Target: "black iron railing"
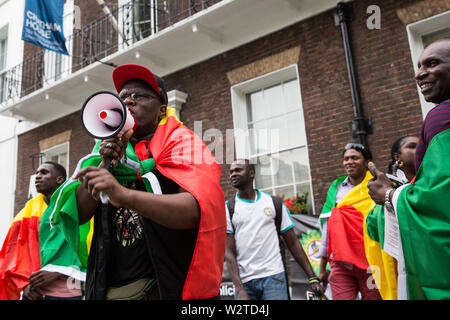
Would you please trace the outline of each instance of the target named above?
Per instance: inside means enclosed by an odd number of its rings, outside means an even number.
[[[4,106],[41,88],[52,84],[87,66],[129,46],[134,43],[150,36],[223,0],[133,0],[115,9],[111,8],[111,17],[102,13],[102,17],[79,29],[75,30],[66,40],[66,46],[70,55],[63,55],[47,50],[43,50],[31,57],[24,60],[21,64],[0,73],[0,103]]]

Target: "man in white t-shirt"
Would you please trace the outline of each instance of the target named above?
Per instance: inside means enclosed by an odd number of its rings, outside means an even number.
[[[234,200],[234,212],[231,219],[227,205],[227,245],[225,258],[230,276],[235,286],[237,299],[242,300],[250,299],[255,300],[288,300],[285,270],[280,252],[280,247],[277,228],[275,222],[276,210],[271,196],[252,187],[255,173],[254,166],[245,159],[239,159],[232,163],[230,169],[230,178],[232,186],[238,190]],[[288,248],[297,262],[303,269],[308,277],[312,290],[321,296],[323,291],[318,278],[314,273],[308,259],[295,234],[289,212],[284,203],[282,207],[280,232]]]

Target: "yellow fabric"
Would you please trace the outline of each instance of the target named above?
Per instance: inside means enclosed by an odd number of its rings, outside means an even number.
[[[367,233],[366,226],[366,216],[374,209],[375,204],[368,194],[367,182],[372,178],[371,172],[367,171],[365,178],[362,183],[355,187],[345,195],[343,199],[337,204],[337,208],[348,205],[350,205],[363,214],[364,219],[363,222],[364,242],[366,257],[371,267],[373,278],[382,298],[385,300],[397,300],[397,264],[394,258],[393,258],[381,249],[381,244],[378,242],[371,239]]]
[[[380,243],[371,239],[367,233],[366,224],[366,216],[374,209],[375,204],[368,194],[367,182],[373,177],[368,170],[364,181],[359,185],[352,189],[342,200],[337,207],[345,205],[352,205],[359,211],[363,213],[364,219],[363,226],[365,251],[368,262],[372,272],[373,278],[383,300],[397,300],[397,264],[395,259],[382,250]],[[354,198],[363,196],[363,199],[358,202],[354,201]]]
[[[17,221],[21,220],[24,218],[29,218],[34,216],[39,218],[39,220],[47,207],[47,205],[44,200],[44,195],[40,193],[37,196],[31,199],[27,202],[25,206],[14,218],[12,222],[13,223]]]
[[[90,251],[93,236],[94,228],[94,217],[92,217],[90,221],[90,229],[88,234],[86,238],[86,242],[88,254]]]
[[[372,177],[371,173],[367,170],[364,180],[358,185],[348,192],[337,205],[336,207],[339,208],[343,206],[353,206],[355,209],[363,214],[364,220],[367,215],[375,206],[375,204],[368,194],[368,190],[367,183]]]
[[[366,220],[364,220],[364,241],[366,256],[372,271],[372,275],[383,300],[397,300],[397,263],[394,258],[381,249],[381,244],[378,242],[371,239],[366,231]]]
[[[176,113],[176,109],[172,107],[167,107],[166,110],[166,116],[164,116],[161,120],[158,125],[162,125],[166,124],[167,121],[170,116],[175,117],[175,118],[179,123],[180,121],[180,127],[183,123],[177,118]]]

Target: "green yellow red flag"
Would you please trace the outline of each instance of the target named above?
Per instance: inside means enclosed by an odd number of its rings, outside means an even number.
[[[397,214],[406,273],[406,287],[408,299],[450,299],[450,215],[449,211],[450,177],[449,161],[450,157],[450,128],[436,135],[429,144],[422,162],[418,170],[414,183],[403,186],[394,193],[393,204]]]
[[[9,229],[0,252],[0,300],[16,300],[20,298],[20,292],[29,282],[28,277],[34,272],[40,269],[39,241],[38,234],[39,225],[41,217],[47,207],[42,194],[38,194],[37,196],[29,200],[21,211],[15,216]]]

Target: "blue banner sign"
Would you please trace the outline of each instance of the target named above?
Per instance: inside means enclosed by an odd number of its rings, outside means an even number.
[[[25,0],[24,22],[22,36],[22,40],[35,44],[49,50],[68,55],[65,43],[65,39],[63,29],[63,18],[64,0]]]

